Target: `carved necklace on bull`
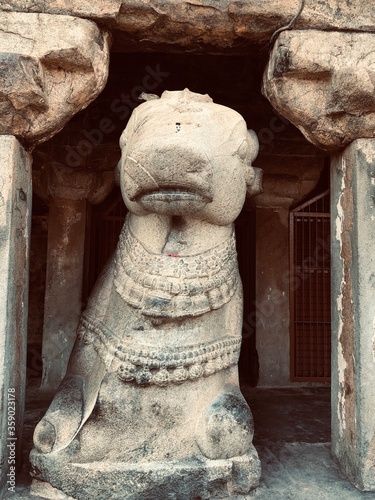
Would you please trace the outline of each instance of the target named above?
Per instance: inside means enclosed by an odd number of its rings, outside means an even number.
[[[120,237],[115,259],[115,277],[114,281],[116,290],[123,299],[134,308],[141,309],[143,314],[147,316],[171,318],[178,318],[201,315],[211,310],[218,309],[228,302],[235,292],[238,283],[237,258],[234,231],[226,241],[203,253],[196,255],[173,258],[169,255],[154,254],[147,251],[132,233],[126,221]]]
[[[201,315],[211,310],[218,309],[229,302],[236,290],[239,278],[237,264],[234,231],[226,241],[201,254],[176,258],[148,252],[132,233],[126,220],[115,255],[114,280],[115,289],[122,299],[133,307],[142,310],[143,315],[162,318],[181,318]],[[116,359],[118,377],[125,382],[133,382],[143,385],[154,384],[162,386],[172,383],[181,383],[185,380],[194,380],[203,376],[208,376],[237,363],[242,338],[224,337],[216,341],[204,342],[176,349],[151,349],[146,346],[130,346],[122,344],[120,339],[102,323],[83,313],[78,334],[87,343],[92,343],[106,365],[110,367],[114,359]]]

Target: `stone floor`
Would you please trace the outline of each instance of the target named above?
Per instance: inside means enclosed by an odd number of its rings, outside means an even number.
[[[328,387],[275,389],[256,389],[244,387],[243,392],[253,411],[256,431],[254,441],[262,462],[262,477],[260,486],[253,492],[246,496],[230,497],[238,500],[246,498],[264,500],[336,500],[375,499],[375,493],[364,493],[359,491],[342,477],[330,454],[330,391]],[[27,458],[31,445],[33,428],[44,412],[49,402],[48,396],[41,396],[35,387],[30,386],[28,390],[26,418],[25,423],[25,464],[23,472],[18,475],[18,485],[16,493],[9,493],[3,498],[22,500],[40,498],[30,495]]]

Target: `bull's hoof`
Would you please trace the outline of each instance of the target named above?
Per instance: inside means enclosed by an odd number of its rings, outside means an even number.
[[[253,432],[253,418],[249,407],[239,390],[232,390],[221,393],[201,415],[197,423],[196,432],[196,441],[199,448],[205,457],[212,459],[225,459],[237,456],[243,455],[248,452],[252,444]]]
[[[49,422],[46,418],[43,418],[38,424],[35,429],[34,434],[34,444],[37,450],[41,453],[50,453],[53,449],[54,445],[56,441],[56,435],[55,426]]]
[[[59,390],[49,408],[46,414],[36,427],[34,433],[33,439],[35,448],[41,453],[45,454],[61,450],[67,446],[73,440],[79,429],[82,421],[82,410],[84,402],[83,389],[83,381],[81,377],[67,376],[60,386]]]

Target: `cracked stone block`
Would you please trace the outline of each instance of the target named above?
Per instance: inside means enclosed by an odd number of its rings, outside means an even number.
[[[108,72],[108,38],[93,22],[66,16],[42,14],[27,14],[15,13],[0,13],[0,113],[1,117],[0,134],[9,134],[21,138],[31,145],[35,145],[48,139],[63,127],[70,118],[94,100],[104,87]]]
[[[357,138],[371,138],[375,136],[375,34],[310,31],[288,31],[280,34],[272,51],[263,79],[263,92],[276,110],[298,127],[308,140],[318,147],[328,151],[338,150]]]

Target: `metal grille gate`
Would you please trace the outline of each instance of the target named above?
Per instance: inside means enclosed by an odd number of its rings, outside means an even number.
[[[330,381],[331,341],[330,294],[330,223],[329,192],[328,190],[291,211],[290,216],[290,266],[291,274],[290,287],[291,381]]]

